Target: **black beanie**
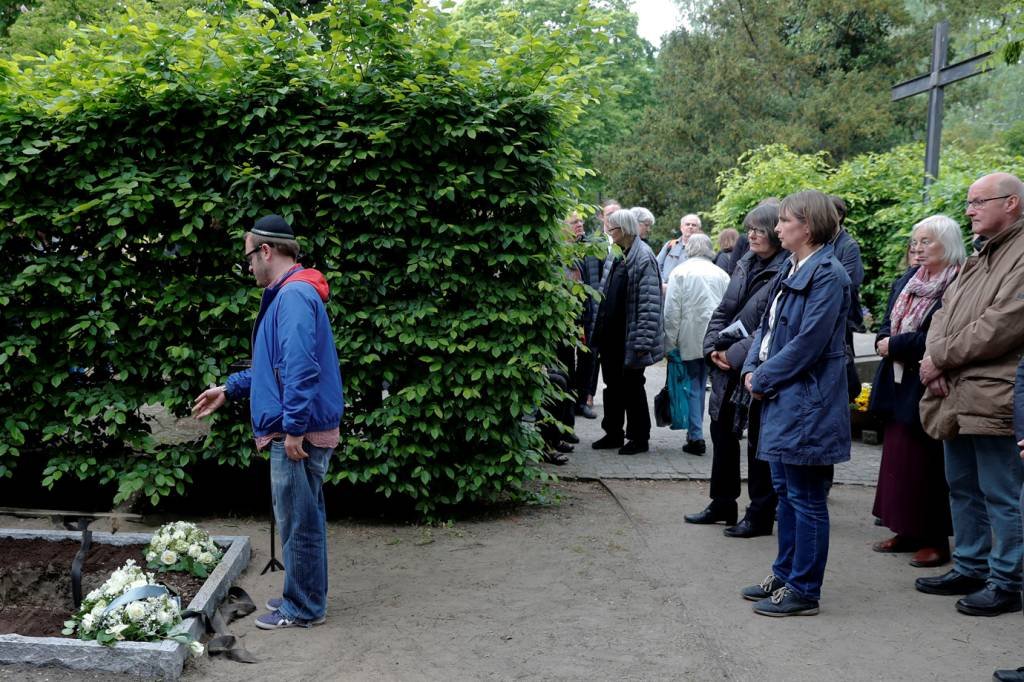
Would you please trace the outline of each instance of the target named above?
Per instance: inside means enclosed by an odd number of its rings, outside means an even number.
[[[295,240],[295,236],[292,228],[285,219],[278,215],[274,214],[270,214],[263,217],[256,221],[251,233],[258,236],[281,239]]]

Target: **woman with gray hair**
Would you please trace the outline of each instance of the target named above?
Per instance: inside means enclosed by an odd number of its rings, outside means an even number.
[[[639,236],[646,242],[651,228],[655,223],[655,218],[651,211],[644,207],[634,207],[629,210],[638,222],[639,228]]]
[[[602,374],[606,387],[604,391],[604,416],[601,426],[606,434],[591,446],[595,449],[617,449],[620,455],[632,455],[647,451],[651,424],[645,389],[644,368],[663,359],[661,308],[662,304],[660,276],[657,261],[651,249],[639,237],[639,224],[631,211],[620,210],[608,216],[606,231],[621,254],[611,253],[605,263],[601,285],[602,298],[597,315],[593,338],[593,346],[598,354]]]
[[[664,312],[664,324],[666,336],[666,352],[679,352],[689,382],[687,442],[682,448],[685,453],[702,455],[706,450],[703,428],[704,402],[708,368],[704,358],[703,341],[712,315],[721,302],[730,280],[729,275],[713,263],[714,253],[710,238],[703,234],[694,234],[687,242],[685,248],[687,259],[672,271],[669,277]]]
[[[933,215],[914,225],[910,241],[911,263],[921,263],[907,270],[892,286],[886,314],[876,338],[876,350],[883,359],[876,373],[869,409],[887,421],[873,512],[896,535],[873,545],[874,551],[886,553],[917,551],[910,563],[917,567],[939,566],[950,560],[948,536],[952,532],[948,488],[945,478],[942,443],[931,438],[922,429],[918,406],[924,390],[918,375],[918,368],[925,351],[925,341],[933,314],[940,308],[943,292],[957,276],[966,256],[961,229],[955,221],[945,215]]]

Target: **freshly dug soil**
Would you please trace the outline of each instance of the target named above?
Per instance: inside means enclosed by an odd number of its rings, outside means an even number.
[[[31,540],[0,538],[0,634],[16,633],[27,636],[60,637],[64,622],[74,613],[70,579],[71,564],[81,544],[73,540],[50,541],[36,538]],[[84,562],[82,573],[82,597],[103,584],[113,571],[119,568],[129,559],[134,559],[139,566],[145,568],[144,545],[114,546],[94,542]],[[155,574],[158,580],[180,596],[183,610],[190,603],[205,581],[188,573],[167,572]]]

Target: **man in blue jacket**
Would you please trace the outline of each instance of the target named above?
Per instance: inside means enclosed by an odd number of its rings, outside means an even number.
[[[324,304],[330,290],[322,273],[297,264],[299,249],[291,226],[281,216],[269,215],[259,219],[245,237],[244,264],[264,291],[251,338],[252,368],[230,375],[224,385],[205,390],[195,401],[192,414],[198,419],[213,413],[229,399],[249,398],[252,424],[258,450],[269,447],[274,514],[280,532],[286,576],[282,597],[267,600],[269,612],[256,618],[256,625],[263,629],[316,625],[325,621],[327,585],[326,521],[322,485],[330,458],[339,441],[339,428],[344,406],[341,376],[335,344]]]

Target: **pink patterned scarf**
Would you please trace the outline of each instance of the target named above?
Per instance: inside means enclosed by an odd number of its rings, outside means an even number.
[[[891,315],[891,335],[917,331],[928,312],[941,297],[948,286],[959,272],[959,266],[951,265],[936,275],[928,277],[925,268],[921,267],[903,288],[894,305]]]

